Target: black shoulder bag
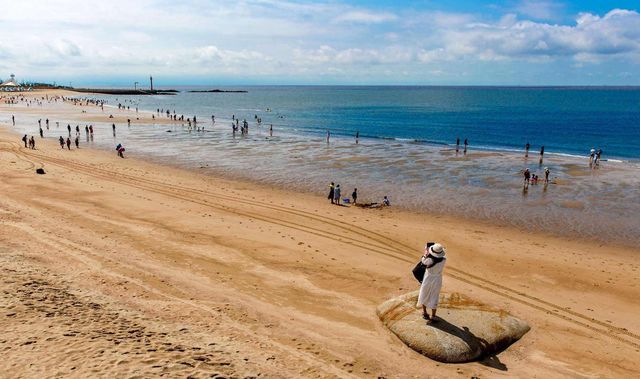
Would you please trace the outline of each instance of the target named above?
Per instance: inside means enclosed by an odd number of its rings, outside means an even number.
[[[422,283],[425,273],[426,269],[431,267],[445,259],[441,258],[435,257],[429,253],[428,258],[432,259],[433,263],[432,265],[428,266],[422,263],[422,259],[419,260],[419,261],[413,269],[412,272],[414,276],[418,282]]]

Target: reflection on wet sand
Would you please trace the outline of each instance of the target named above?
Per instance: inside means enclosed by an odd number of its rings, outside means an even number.
[[[604,161],[598,169],[590,169],[587,158],[546,154],[542,167],[535,156],[525,160],[520,153],[469,150],[467,155],[445,146],[361,138],[357,145],[352,138],[333,137],[329,146],[323,137],[278,130],[278,137],[269,137],[269,127],[252,125],[248,136],[232,135],[229,121],[217,116],[216,126],[206,123],[206,132],[190,132],[184,126],[161,124],[136,124],[118,129],[116,139],[111,133],[111,123],[94,124],[95,138],[89,145],[112,150],[117,142],[124,144],[131,155],[194,169],[209,171],[231,177],[261,181],[293,190],[314,192],[323,195],[328,182],[334,181],[346,189],[358,188],[360,202],[379,202],[384,195],[389,195],[393,205],[414,210],[453,214],[560,234],[571,234],[628,244],[640,243],[640,200],[640,171],[636,163]],[[52,105],[33,110],[31,115],[24,115],[16,129],[22,133],[35,134],[38,119],[52,113],[51,119],[63,125],[85,124],[73,120],[55,119],[55,109],[47,109]],[[527,167],[542,178],[544,167],[551,169],[550,184],[531,185],[522,195],[522,170]],[[45,138],[56,138],[66,132],[62,127],[46,131]],[[0,114],[0,121],[6,123],[11,114]]]

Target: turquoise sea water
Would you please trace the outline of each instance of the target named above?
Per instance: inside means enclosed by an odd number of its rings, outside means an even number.
[[[357,186],[360,201],[379,202],[387,194],[393,205],[419,212],[462,216],[520,228],[636,245],[640,240],[640,89],[628,88],[583,89],[571,88],[351,87],[228,87],[245,90],[249,93],[180,93],[175,96],[85,96],[107,100],[104,113],[120,114],[132,118],[132,126],[117,124],[117,136],[113,137],[110,123],[94,123],[95,140],[80,143],[113,151],[115,143],[125,144],[127,154],[213,174],[267,183],[292,191],[306,191],[324,195],[330,180],[340,184],[347,195]],[[191,118],[195,115],[204,131],[168,123],[165,116],[157,114],[154,125],[135,124],[135,106],[147,111],[166,110]],[[551,170],[551,183],[546,186],[540,184],[523,191],[522,171],[525,167],[542,177],[545,166]],[[21,132],[37,135],[37,118],[47,118],[47,106],[42,106],[42,114],[22,115],[15,128]],[[249,122],[249,135],[232,135],[231,115]],[[603,149],[603,161],[597,169],[589,167],[588,152],[592,147]],[[45,132],[45,138],[55,138],[66,133],[65,124],[77,125],[77,120],[52,120],[63,126]],[[469,139],[469,152],[455,151],[455,138]],[[531,144],[531,155],[526,159],[522,151],[526,142]],[[538,152],[541,145],[545,146],[544,160],[540,164]],[[0,114],[0,123],[8,124],[10,114]],[[129,111],[117,111],[118,103],[131,107]],[[330,143],[326,142],[326,130],[331,131]],[[355,144],[355,132],[360,134],[359,144]],[[272,137],[268,130],[272,123],[274,132]],[[262,119],[262,125],[257,125],[256,116]]]

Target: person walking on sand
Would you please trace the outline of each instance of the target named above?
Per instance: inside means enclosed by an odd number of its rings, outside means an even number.
[[[357,199],[358,195],[357,192],[357,188],[354,188],[354,191],[352,193],[352,200],[354,205],[358,204],[357,203]]]
[[[75,145],[78,150],[79,148],[79,136],[76,136],[75,139]]]
[[[341,189],[339,184],[337,184],[334,191],[334,204],[339,205],[341,204]]]
[[[112,124],[113,135],[115,138],[116,134],[116,128],[115,124]]]
[[[24,147],[27,148],[28,136],[26,134],[22,137],[22,141],[24,142]]]
[[[67,126],[68,132],[69,137],[71,134],[71,127],[69,123]]]
[[[524,187],[527,188],[530,182],[531,176],[530,170],[527,167],[524,171],[523,176],[524,174]]]
[[[116,147],[117,153],[119,157],[124,158],[123,154],[125,150],[125,148],[120,144],[119,143]]]
[[[39,127],[39,133],[41,138],[43,138],[43,131],[42,127]]]
[[[31,136],[29,142],[30,148],[35,150],[35,144],[36,146],[35,140],[33,136]]]
[[[331,204],[334,204],[334,200],[335,186],[334,182],[331,182],[329,188],[330,188],[329,191],[328,198],[331,202]],[[25,143],[25,148],[26,146],[26,141]],[[26,140],[26,136],[25,134],[25,138]]]
[[[525,158],[527,158],[529,153],[530,145],[528,141],[525,146]]]
[[[430,324],[437,321],[436,316],[437,307],[439,300],[439,296],[442,285],[442,276],[446,260],[446,250],[440,243],[436,243],[428,247],[425,247],[425,251],[420,261],[427,267],[421,285],[417,305],[422,306],[423,314],[423,318]],[[431,315],[428,314],[428,309],[431,309]]]
[[[59,138],[59,143],[62,149],[64,149],[65,143],[64,139],[61,135]]]
[[[12,115],[12,125],[15,126],[15,117],[16,116]]]
[[[66,140],[66,145],[68,149],[69,150],[70,150],[71,142],[70,138],[68,137]]]

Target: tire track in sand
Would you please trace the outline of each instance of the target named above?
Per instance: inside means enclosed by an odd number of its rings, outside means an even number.
[[[415,250],[406,244],[367,229],[347,223],[337,223],[311,213],[263,203],[233,196],[216,194],[183,186],[164,183],[111,170],[27,151],[18,145],[11,143],[11,150],[18,154],[40,159],[51,164],[72,170],[76,170],[88,175],[117,184],[123,184],[143,190],[153,192],[185,201],[278,225],[354,246],[412,264],[414,263]],[[450,265],[449,270],[455,273],[449,275],[453,278],[561,319],[596,332],[638,349],[640,348],[640,335],[630,332],[625,328],[603,322],[553,303],[483,278]],[[260,208],[273,210],[295,216],[307,218],[356,235],[362,238],[341,235],[336,237],[335,233],[329,233],[324,230],[293,222],[289,219],[279,219],[269,218],[247,211],[243,211],[227,206],[220,206],[207,201],[185,196],[188,193]]]

